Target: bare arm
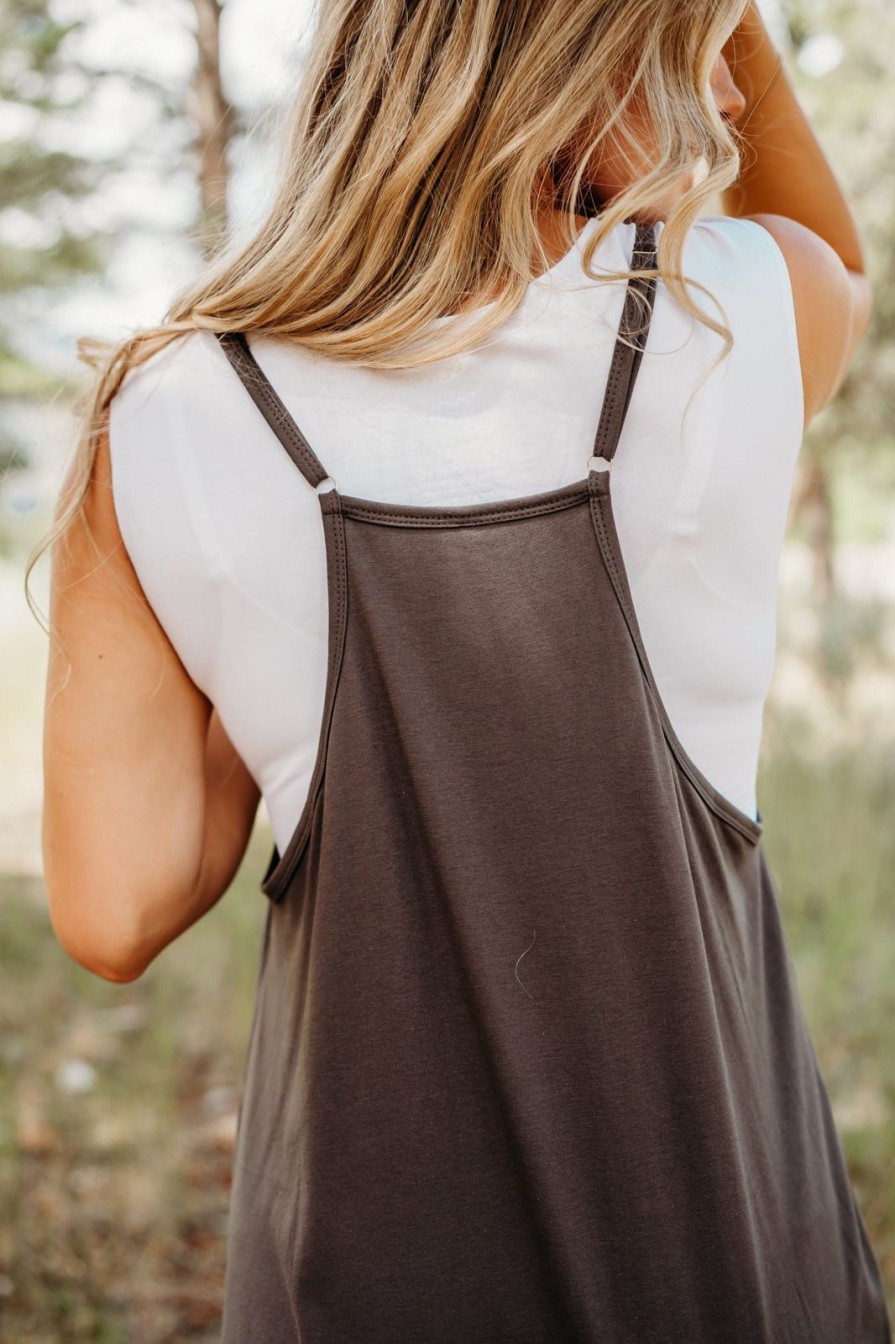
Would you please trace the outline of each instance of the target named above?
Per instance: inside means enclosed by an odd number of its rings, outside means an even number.
[[[100,551],[96,552],[80,519],[53,552],[50,601],[51,634],[44,727],[43,857],[51,918],[58,938],[73,958],[104,978],[123,982],[137,978],[157,953],[212,907],[226,890],[244,854],[257,810],[259,790],[227,737],[212,704],[189,677],[145,597],[121,539],[113,505],[108,437],[102,436],[85,511]]]
[[[723,195],[723,207],[728,213],[753,219],[773,235],[786,260],[792,283],[804,387],[806,424],[836,393],[849,368],[872,313],[872,286],[865,272],[863,248],[851,208],[799,102],[754,1],[750,0],[743,18],[726,45],[723,53],[747,106],[735,124],[746,141],[740,178]]]

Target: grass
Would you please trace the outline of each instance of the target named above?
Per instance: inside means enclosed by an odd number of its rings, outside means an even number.
[[[258,943],[265,904],[257,885],[269,852],[269,834],[259,826],[236,884],[216,910],[168,950],[139,982],[125,987],[106,984],[73,965],[55,943],[37,884],[9,879],[0,894],[0,937],[6,970],[0,985],[0,1199],[4,1212],[0,1249],[0,1337],[8,1344],[57,1341],[150,1344],[218,1339],[233,1131],[255,983]],[[864,742],[817,757],[809,728],[796,717],[768,711],[759,793],[768,851],[806,1012],[861,1208],[888,1287],[895,1285],[895,1063],[891,1043],[895,990],[895,741]]]
[[[804,720],[769,717],[764,740],[769,764],[762,771],[759,796],[766,823],[765,845],[775,876],[779,900],[806,1013],[856,1192],[895,1312],[895,1052],[892,1048],[895,994],[895,740],[873,740],[832,750],[818,763]]]
[[[67,1341],[133,1344],[218,1338],[233,1129],[252,1000],[264,899],[256,890],[269,839],[257,831],[241,872],[221,906],[170,948],[140,980],[126,987],[107,984],[73,964],[55,942],[40,892],[24,882],[7,881],[0,895],[0,940],[6,972],[0,985],[0,1203],[4,1211],[0,1241],[0,1337],[8,1344]]]

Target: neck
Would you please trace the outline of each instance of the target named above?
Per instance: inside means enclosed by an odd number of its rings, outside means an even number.
[[[537,228],[540,241],[546,255],[546,266],[538,255],[533,254],[531,260],[532,278],[536,278],[557,263],[569,250],[566,213],[556,207],[556,188],[549,166],[545,166],[535,183],[534,196]],[[578,199],[579,211],[573,216],[572,227],[576,237],[595,214],[599,213],[602,203],[592,188],[583,188]],[[484,305],[498,296],[493,292],[482,292],[465,300],[454,312],[459,313]]]

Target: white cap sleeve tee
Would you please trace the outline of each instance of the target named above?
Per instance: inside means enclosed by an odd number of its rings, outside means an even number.
[[[668,714],[687,752],[719,791],[749,815],[757,815],[755,789],[764,705],[773,671],[779,562],[803,424],[803,396],[791,285],[785,261],[773,237],[754,221],[723,216],[700,219],[689,231],[683,273],[709,288],[725,312],[695,288],[694,301],[724,319],[734,335],[734,349],[714,368],[722,338],[689,316],[659,282],[647,347],[613,467],[613,508],[642,636]],[[212,700],[231,739],[261,789],[278,846],[286,845],[307,797],[320,731],[327,660],[327,604],[324,541],[318,498],[269,429],[211,333],[196,332],[175,342],[129,374],[111,404],[110,437],[114,501],[121,533],[144,592],[192,679]],[[342,493],[389,503],[463,505],[545,492],[585,478],[624,296],[624,284],[586,278],[579,263],[591,220],[565,258],[530,285],[520,308],[482,347],[417,369],[387,371],[351,366],[270,338],[249,335],[255,356]],[[595,273],[628,265],[635,225],[623,223],[596,250]]]

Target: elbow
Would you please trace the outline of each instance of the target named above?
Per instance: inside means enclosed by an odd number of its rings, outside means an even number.
[[[58,942],[72,960],[96,976],[112,983],[125,984],[137,980],[154,959],[155,953],[137,927],[131,925],[119,914],[110,918],[97,918],[59,898],[59,894],[48,891],[50,920]]]
[[[70,958],[92,974],[111,983],[126,984],[136,981],[146,970],[153,958],[143,954],[139,948],[119,943],[112,944],[106,939],[100,941],[87,940],[77,937],[71,937],[56,930],[57,939]]]
[[[121,984],[128,984],[138,979],[145,967],[138,969],[131,969],[126,966],[110,965],[103,962],[75,958],[82,967],[98,977],[110,983]]]
[[[127,984],[136,981],[143,973],[149,964],[149,960],[145,960],[131,955],[94,956],[90,954],[77,956],[70,949],[66,949],[73,958],[86,970],[110,983]]]

